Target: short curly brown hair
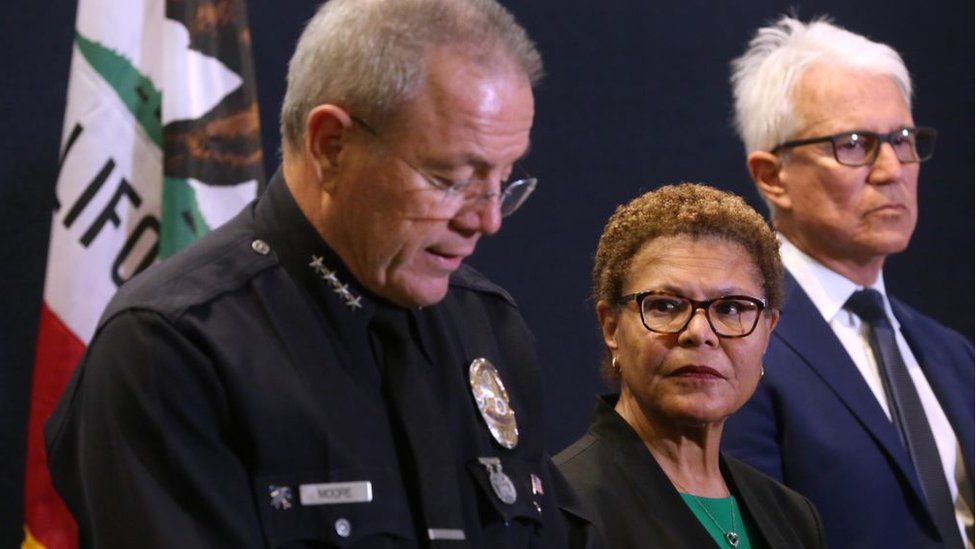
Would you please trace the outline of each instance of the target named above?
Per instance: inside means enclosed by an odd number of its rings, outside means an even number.
[[[615,303],[621,295],[633,258],[645,243],[656,238],[685,235],[696,238],[716,237],[740,244],[751,257],[760,275],[768,310],[779,310],[783,301],[782,279],[783,269],[779,253],[779,242],[766,220],[737,195],[719,190],[703,184],[682,183],[673,185],[667,185],[646,193],[617,208],[606,224],[597,247],[592,275],[594,303],[604,302]],[[605,365],[604,372],[609,374],[611,370]]]

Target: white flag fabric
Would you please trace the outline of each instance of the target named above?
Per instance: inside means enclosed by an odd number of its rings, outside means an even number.
[[[166,257],[232,217],[254,197],[263,180],[256,98],[244,0],[79,0],[58,176],[32,388],[25,489],[25,548],[77,548],[77,527],[52,488],[47,473],[42,428],[94,331],[100,314],[119,286],[143,269]]]

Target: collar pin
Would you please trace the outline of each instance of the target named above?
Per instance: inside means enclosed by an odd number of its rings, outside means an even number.
[[[354,296],[349,290],[347,284],[342,284],[336,275],[336,271],[330,269],[324,265],[324,260],[323,256],[311,255],[312,261],[308,264],[313,270],[318,275],[332,288],[333,292],[339,295],[347,306],[352,310],[361,309],[363,306],[361,302],[361,296]]]

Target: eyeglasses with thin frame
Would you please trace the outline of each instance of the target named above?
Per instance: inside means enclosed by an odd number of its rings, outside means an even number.
[[[434,188],[444,193],[439,210],[455,213],[482,201],[498,198],[501,217],[511,216],[525,202],[535,189],[538,183],[537,178],[526,176],[517,180],[500,183],[500,191],[484,191],[492,186],[490,181],[473,179],[461,181],[451,181],[444,178],[431,175],[392,151],[376,130],[360,118],[350,115],[350,119],[383,144],[390,155],[404,163]]]
[[[748,336],[755,330],[762,312],[766,306],[765,300],[749,296],[739,295],[730,295],[699,301],[662,291],[652,290],[620,296],[617,303],[622,305],[632,302],[636,303],[644,327],[650,331],[663,334],[679,334],[685,330],[698,310],[703,310],[710,327],[717,336],[725,338],[738,338]]]
[[[839,164],[856,167],[874,164],[877,158],[883,142],[891,145],[900,163],[911,163],[924,162],[933,156],[937,133],[935,129],[930,127],[904,127],[885,134],[859,130],[854,130],[827,136],[809,138],[785,142],[773,148],[770,152],[776,154],[785,149],[826,142],[831,143],[834,157]]]

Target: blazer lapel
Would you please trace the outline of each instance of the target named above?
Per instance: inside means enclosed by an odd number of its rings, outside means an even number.
[[[795,351],[812,370],[825,382],[868,432],[891,458],[905,479],[912,487],[920,502],[924,500],[909,454],[901,444],[896,430],[839,340],[793,277],[787,272],[784,276],[784,288],[786,297],[781,319],[773,333],[773,337]]]
[[[972,379],[967,383],[953,375],[956,366],[953,359],[944,347],[933,340],[932,334],[926,333],[917,313],[897,300],[891,299],[892,308],[901,326],[901,331],[909,345],[942,409],[950,423],[962,449],[963,458],[968,478],[973,479],[973,471],[974,425],[972,400],[966,398],[965,389],[972,389]]]
[[[638,509],[647,509],[642,514],[648,520],[659,520],[661,529],[673,535],[670,540],[648,540],[649,546],[658,543],[663,547],[697,549],[703,547],[713,547],[715,542],[687,506],[639,437],[627,423],[614,411],[612,405],[601,398],[596,411],[597,420],[591,428],[592,432],[612,449],[615,462],[620,472],[627,480],[627,486],[617,486],[612,489],[627,491],[633,496]]]
[[[759,540],[750,539],[752,546],[759,547],[764,546],[774,548],[789,547],[792,542],[783,536],[781,526],[770,514],[764,511],[776,503],[761,496],[754,490],[754,486],[741,477],[740,471],[741,467],[721,456],[721,464],[723,475],[740,501],[740,512],[747,513],[753,520],[764,545]]]

